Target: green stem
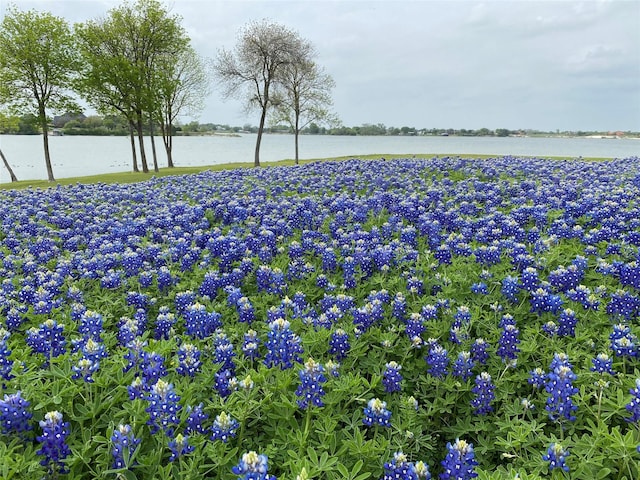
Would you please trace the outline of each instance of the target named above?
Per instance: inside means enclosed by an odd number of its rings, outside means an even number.
[[[305,452],[310,427],[311,419],[311,408],[309,405],[306,410],[306,415],[304,431],[303,436],[303,440],[300,446],[299,453],[299,457],[302,458]]]

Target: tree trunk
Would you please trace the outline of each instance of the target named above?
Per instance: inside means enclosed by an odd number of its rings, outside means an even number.
[[[254,167],[259,167],[260,165],[259,155],[261,142],[266,116],[267,107],[266,105],[262,108],[262,112],[258,129],[257,136],[255,151],[254,163]]]
[[[51,161],[50,156],[49,144],[48,139],[48,127],[45,108],[44,109],[44,105],[39,105],[39,118],[42,130],[43,138],[45,160],[47,171],[48,181],[55,181],[53,173]]]
[[[132,152],[133,162],[133,171],[135,172],[139,172],[139,168],[138,167],[136,151],[134,133],[134,126],[133,121],[129,120],[130,140]]]
[[[137,117],[137,121],[136,126],[138,137],[140,153],[142,168],[144,173],[148,173],[149,171],[147,162],[146,157],[144,143],[143,128],[142,115],[140,112]]]
[[[299,129],[299,116],[296,112],[295,129],[294,130],[295,139],[294,137],[295,145],[295,164],[298,165],[299,163],[299,143],[298,143],[300,127]]]
[[[4,154],[0,148],[0,157],[1,157],[4,164],[10,175],[11,181],[12,182],[17,182],[18,180],[7,160]]]
[[[154,172],[159,172],[157,156],[154,137],[153,120],[151,115],[150,114],[149,125],[150,131],[150,135],[152,150],[154,168]]]
[[[167,158],[167,162],[169,169],[174,167],[172,156],[172,125],[170,122],[168,125],[163,122],[161,124],[161,129],[163,142]]]

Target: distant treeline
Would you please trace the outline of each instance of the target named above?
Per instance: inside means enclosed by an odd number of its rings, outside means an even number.
[[[360,126],[347,126],[325,127],[312,123],[302,130],[301,134],[312,135],[379,136],[493,136],[497,137],[518,136],[537,136],[566,135],[577,136],[612,135],[634,137],[640,136],[638,132],[567,131],[546,131],[527,129],[514,130],[503,128],[493,130],[488,128],[472,129],[435,128],[396,127],[379,124],[364,124]],[[53,130],[65,135],[92,135],[113,136],[129,134],[129,125],[120,115],[104,116],[67,113],[53,118],[50,124]],[[178,135],[207,135],[219,133],[257,133],[258,127],[248,124],[240,126],[232,126],[225,124],[192,122],[175,125],[173,134]],[[28,135],[41,134],[37,117],[33,115],[0,118],[0,134],[23,134]],[[278,133],[282,134],[293,133],[288,125],[276,125],[265,128],[268,133]]]

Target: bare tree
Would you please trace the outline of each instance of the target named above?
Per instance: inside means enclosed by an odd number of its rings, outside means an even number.
[[[268,110],[272,105],[272,91],[280,80],[286,67],[300,57],[299,52],[304,43],[297,33],[282,25],[265,20],[248,24],[241,32],[234,51],[221,50],[214,65],[214,71],[219,81],[224,87],[224,94],[227,98],[233,96],[246,99],[246,110],[259,109],[260,115],[255,151],[254,166],[260,166],[259,154],[261,141]]]
[[[276,107],[273,119],[275,123],[286,122],[294,130],[295,154],[295,163],[299,164],[299,132],[313,122],[319,122],[337,123],[337,116],[328,110],[332,104],[331,91],[335,86],[335,82],[313,59],[316,55],[315,50],[308,44],[307,47],[300,51],[300,58],[296,61],[289,64],[284,68],[282,77],[278,85],[278,91],[274,103]]]
[[[193,115],[201,111],[204,106],[204,100],[210,93],[210,69],[193,48],[189,47],[176,58],[166,58],[165,66],[160,68],[160,78],[158,82],[158,92],[161,99],[160,106],[160,126],[167,157],[168,167],[174,167],[172,154],[173,138],[173,126],[179,115],[184,114]]]

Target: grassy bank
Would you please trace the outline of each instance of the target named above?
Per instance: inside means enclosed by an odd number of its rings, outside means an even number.
[[[159,172],[150,171],[149,173],[137,172],[122,172],[88,176],[62,178],[52,182],[45,180],[23,180],[12,183],[0,183],[0,190],[30,188],[46,188],[56,185],[69,185],[79,183],[88,184],[103,183],[107,184],[118,183],[133,183],[147,180],[153,177],[160,177],[174,175],[196,174],[205,171],[215,171],[240,168],[252,168],[254,163],[246,163],[229,163],[204,166],[188,167],[160,168]],[[369,160],[400,158],[423,158],[427,159],[435,157],[457,156],[463,158],[484,158],[501,157],[501,155],[455,154],[388,154],[356,155],[300,160],[300,164],[304,164],[317,161],[327,161],[344,160],[354,158]],[[262,162],[262,167],[289,166],[296,164],[293,158],[270,162]],[[607,160],[604,158],[583,158],[583,160],[594,161]],[[566,157],[547,157],[551,159],[562,159]]]

